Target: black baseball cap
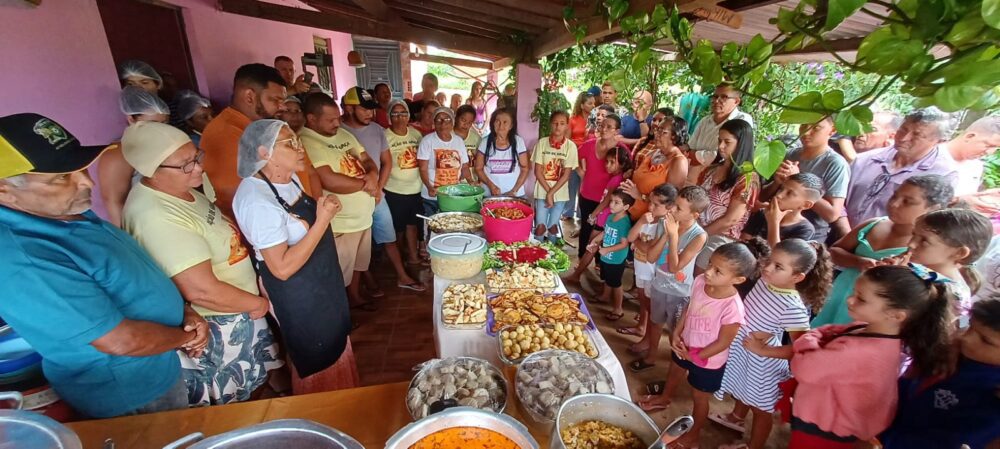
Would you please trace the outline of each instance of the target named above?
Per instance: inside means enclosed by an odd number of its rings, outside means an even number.
[[[343,104],[348,105],[359,105],[367,109],[377,109],[380,105],[369,92],[360,87],[353,87],[343,96]]]
[[[0,117],[0,179],[27,173],[56,174],[72,173],[90,166],[108,146],[85,146],[63,127],[53,120],[35,113],[22,113]]]

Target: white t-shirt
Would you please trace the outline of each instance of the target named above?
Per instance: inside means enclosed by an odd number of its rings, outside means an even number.
[[[462,167],[467,166],[469,162],[464,140],[453,133],[450,142],[444,142],[435,131],[423,137],[418,147],[417,160],[428,160],[428,175],[435,188],[459,183],[462,176]],[[436,197],[430,197],[425,184],[421,189],[421,196],[426,199],[436,200]]]
[[[701,150],[706,151],[717,151],[719,146],[718,139],[719,130],[726,121],[737,119],[743,120],[747,122],[752,126],[754,125],[752,117],[736,108],[731,113],[722,123],[715,123],[714,119],[709,115],[700,120],[690,138],[688,144],[691,149],[697,151]]]
[[[956,163],[958,172],[954,185],[954,193],[955,197],[972,194],[978,192],[981,185],[985,164],[981,159],[971,159]]]
[[[521,171],[517,156],[512,155],[513,150],[509,147],[505,149],[501,149],[494,147],[491,154],[486,159],[488,139],[483,138],[478,147],[478,152],[485,156],[484,170],[492,182],[498,186],[503,194],[510,191],[516,183]],[[520,136],[515,136],[515,144],[517,151],[517,155],[523,154],[527,152],[527,148],[524,142]],[[513,194],[516,196],[524,196],[524,187],[523,185]],[[487,190],[487,194],[491,193]]]
[[[265,181],[256,177],[243,178],[236,191],[233,202],[233,211],[236,219],[247,240],[253,246],[257,260],[263,261],[260,250],[270,248],[285,242],[290,246],[297,244],[307,233],[308,225],[305,221],[295,217],[286,211],[279,203]],[[274,184],[275,188],[288,205],[294,205],[300,198],[303,192],[294,184],[302,185],[294,173],[292,177],[295,183]]]

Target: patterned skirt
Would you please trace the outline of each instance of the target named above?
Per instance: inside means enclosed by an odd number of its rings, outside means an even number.
[[[179,351],[183,377],[188,389],[190,406],[202,406],[223,404],[248,400],[252,392],[267,381],[268,371],[284,366],[284,361],[278,358],[278,347],[265,319],[251,320],[247,313],[204,317],[209,325],[210,336],[208,346],[200,358],[194,359]]]

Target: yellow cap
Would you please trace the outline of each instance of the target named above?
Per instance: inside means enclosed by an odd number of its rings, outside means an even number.
[[[179,148],[185,144],[191,142],[189,136],[182,131],[170,125],[157,122],[142,121],[129,126],[125,131],[122,140],[122,152],[125,159],[137,172],[146,177],[151,177],[158,167],[172,154]]]

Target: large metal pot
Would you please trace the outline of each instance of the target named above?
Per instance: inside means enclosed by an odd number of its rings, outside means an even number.
[[[647,448],[659,439],[659,432],[655,423],[639,408],[635,404],[615,395],[599,394],[586,394],[571,398],[563,403],[557,416],[556,423],[550,442],[550,449],[567,449],[561,439],[561,430],[579,422],[595,420],[604,422],[633,432],[643,443]]]
[[[454,407],[434,414],[416,422],[410,424],[399,431],[388,440],[385,449],[406,449],[427,436],[446,429],[458,427],[475,427],[495,431],[510,439],[522,449],[538,449],[538,445],[525,426],[507,415],[488,412],[470,407]]]
[[[282,419],[259,424],[217,435],[206,439],[200,432],[191,434],[169,444],[163,449],[177,449],[181,448],[192,449],[270,449],[274,448],[299,449],[365,449],[360,443],[351,437],[335,429],[312,421],[301,419]]]
[[[23,396],[17,392],[0,393],[0,402],[12,401],[15,406],[13,410],[0,409],[0,447],[7,447],[6,443],[11,442],[13,447],[39,449],[82,449],[82,443],[76,434],[60,423],[39,413],[20,410],[23,403]]]
[[[427,223],[428,227],[432,233],[437,235],[449,233],[465,233],[478,234],[482,232],[483,222],[482,216],[478,213],[464,212],[441,212],[431,216]],[[442,222],[449,217],[467,217],[478,222],[478,225],[458,229],[441,226]]]
[[[483,409],[497,413],[503,413],[507,404],[508,390],[507,380],[499,369],[489,362],[479,358],[459,356],[442,359],[434,359],[417,366],[419,370],[416,375],[412,378],[407,391],[407,408],[414,420],[418,420],[427,416],[408,402],[411,391],[418,389],[418,385],[430,376],[432,371],[443,366],[462,366],[467,369],[476,365],[481,366],[496,383],[498,391],[489,391],[491,400],[489,405]],[[459,399],[455,397],[442,397],[437,402],[440,407],[451,403],[444,401]],[[430,404],[429,414],[433,414],[435,410],[434,404]]]

